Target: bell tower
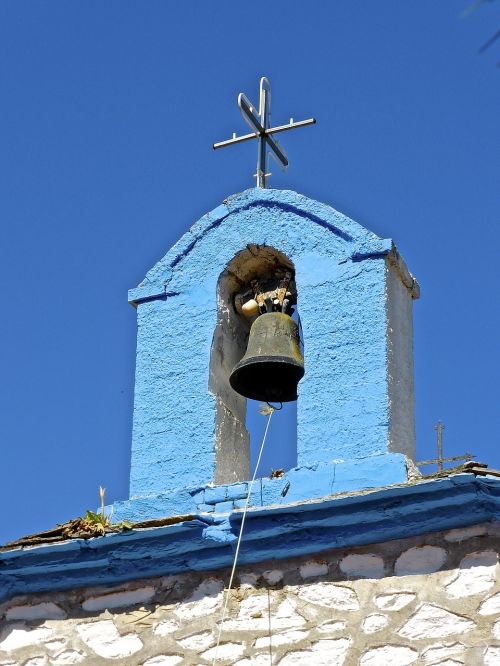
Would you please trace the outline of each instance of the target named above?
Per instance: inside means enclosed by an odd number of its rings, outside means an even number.
[[[129,301],[137,308],[138,332],[129,502],[115,503],[115,516],[132,518],[194,511],[200,489],[248,481],[248,434],[245,427],[246,399],[231,387],[230,375],[246,353],[250,322],[237,311],[243,306],[235,299],[256,277],[275,274],[278,286],[287,269],[292,276],[300,307],[305,374],[298,384],[297,423],[297,468],[286,472],[288,480],[295,478],[285,499],[280,496],[283,479],[270,484],[268,502],[280,502],[406,481],[408,461],[414,459],[415,443],[413,383],[412,303],[420,291],[391,240],[381,238],[332,208],[291,191],[255,188],[233,196],[199,220],[157,264],[150,269],[139,286],[129,292]]]
[[[259,111],[242,92],[237,104],[252,133],[213,144],[215,149],[254,139],[258,140],[257,187],[227,198],[224,203],[200,219],[129,293],[129,301],[137,308],[138,334],[129,501],[114,503],[115,517],[136,520],[165,515],[232,509],[247,494],[249,473],[249,437],[246,427],[246,398],[283,402],[297,399],[297,466],[278,479],[260,479],[260,503],[278,504],[405,482],[412,471],[415,452],[412,301],[419,296],[419,288],[390,239],[383,239],[332,208],[291,191],[268,189],[267,157],[268,151],[285,169],[289,161],[275,134],[315,123],[315,118],[274,127],[270,125],[271,87],[265,76],[260,83]],[[291,317],[299,300],[303,354],[297,324]]]

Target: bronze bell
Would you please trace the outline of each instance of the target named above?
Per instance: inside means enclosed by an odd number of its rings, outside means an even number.
[[[297,400],[297,384],[304,374],[304,361],[300,348],[298,326],[288,314],[277,312],[267,312],[257,317],[251,327],[247,349],[244,356],[234,368],[229,379],[232,388],[244,397],[265,402],[285,402]]]

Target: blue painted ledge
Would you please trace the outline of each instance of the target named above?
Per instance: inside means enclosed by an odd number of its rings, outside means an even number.
[[[255,484],[249,505],[287,505],[332,495],[405,483],[407,479],[407,461],[405,455],[398,453],[388,453],[343,461],[318,462],[288,470],[279,478],[258,478]],[[115,521],[139,522],[171,515],[204,513],[208,512],[225,513],[241,506],[241,501],[245,499],[248,491],[248,482],[241,482],[232,484],[212,485],[190,488],[183,487],[169,492],[134,497],[130,499],[116,502],[110,507]]]
[[[248,512],[239,560],[241,564],[313,554],[332,548],[358,546],[500,519],[500,479],[493,477],[476,477],[468,472],[440,479],[427,480],[370,491],[346,494],[277,506],[253,507]],[[130,580],[163,575],[222,568],[232,565],[236,540],[243,512],[237,509],[223,518],[204,513],[188,521],[163,527],[144,528],[87,540],[78,539],[49,545],[19,548],[0,552],[0,602],[21,594],[60,590],[104,584],[109,585]]]

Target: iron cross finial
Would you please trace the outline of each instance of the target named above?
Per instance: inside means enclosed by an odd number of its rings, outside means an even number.
[[[258,155],[256,176],[257,180],[257,187],[266,188],[268,178],[271,174],[267,173],[267,154],[271,155],[285,171],[288,165],[288,157],[273,135],[277,133],[308,125],[315,124],[316,120],[312,118],[303,121],[295,122],[291,117],[288,124],[270,128],[271,85],[267,77],[262,77],[260,81],[260,96],[258,113],[255,107],[242,92],[238,97],[238,106],[243,117],[252,130],[252,133],[237,137],[234,132],[232,139],[213,144],[213,148],[217,149],[256,138],[258,142]]]

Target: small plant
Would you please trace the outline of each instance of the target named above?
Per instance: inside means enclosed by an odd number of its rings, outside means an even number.
[[[82,521],[89,529],[104,534],[108,531],[118,531],[132,529],[133,526],[131,522],[127,521],[122,521],[115,523],[112,522],[112,517],[113,513],[112,509],[107,515],[105,512],[105,488],[99,486],[100,508],[98,512],[94,512],[90,510],[87,511]]]
[[[105,514],[105,489],[100,485],[99,490],[100,502],[101,504],[99,512],[94,512],[88,509],[84,517],[84,520],[90,523],[100,525],[105,528],[111,526],[112,512],[108,515]]]

